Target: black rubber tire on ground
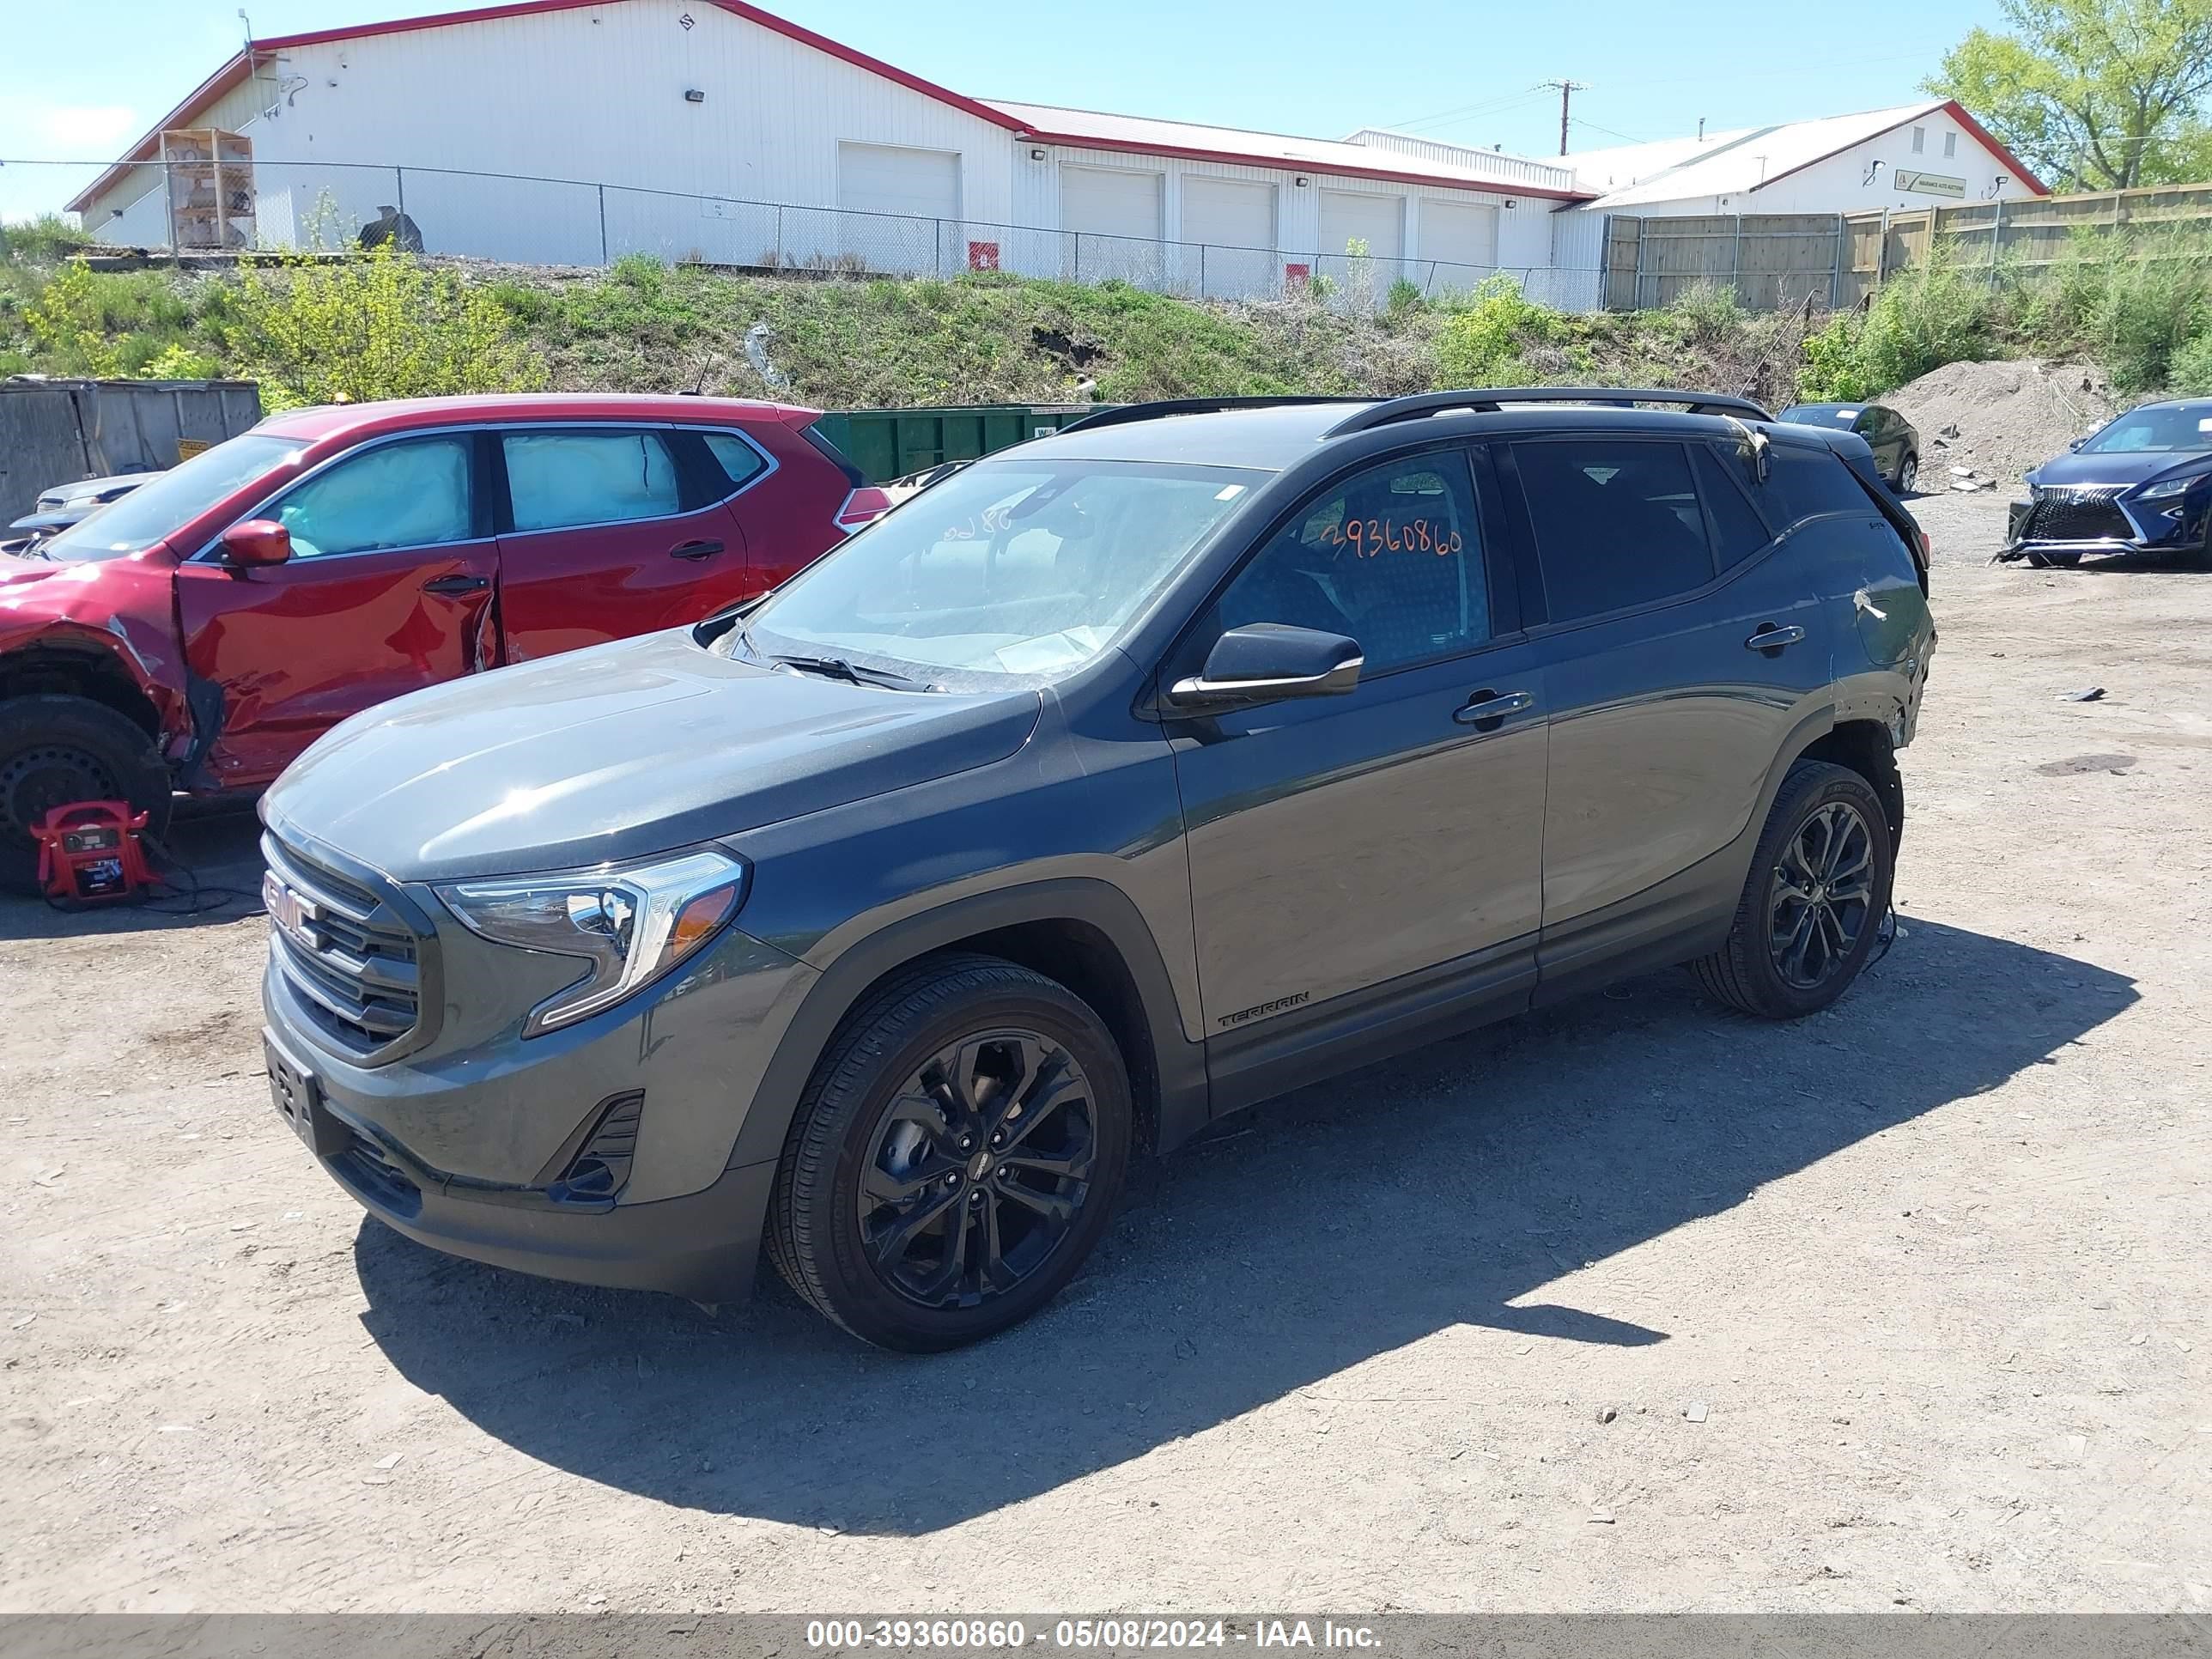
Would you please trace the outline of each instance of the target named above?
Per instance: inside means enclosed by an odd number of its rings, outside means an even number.
[[[1893,481],[1896,491],[1901,497],[1916,493],[1919,459],[1917,453],[1908,453],[1900,459],[1897,477]]]
[[[1690,965],[1705,991],[1741,1012],[1773,1019],[1796,1019],[1830,1006],[1851,985],[1870,954],[1889,908],[1893,878],[1893,837],[1879,798],[1864,777],[1849,769],[1825,762],[1800,760],[1787,773],[1761,835],[1728,939],[1719,950]],[[1832,802],[1845,802],[1856,809],[1869,829],[1871,891],[1868,918],[1834,972],[1818,988],[1803,989],[1787,982],[1775,961],[1769,938],[1782,859],[1791,841],[1816,813]]]
[[[848,1332],[879,1346],[916,1353],[947,1350],[994,1335],[1029,1316],[1052,1298],[1077,1271],[1104,1231],[1126,1174],[1134,1115],[1127,1066],[1111,1034],[1091,1007],[1059,982],[1000,958],[963,952],[925,958],[894,976],[851,1012],[833,1037],[800,1099],[778,1170],[765,1234],[770,1260],[799,1295]],[[933,1056],[967,1036],[1015,1024],[1042,1033],[1075,1058],[1089,1082],[1093,1144],[1090,1179],[1066,1231],[1041,1262],[1018,1282],[969,1308],[924,1308],[887,1285],[864,1253],[860,1189],[870,1147],[901,1086]]]
[[[2026,556],[2027,562],[2032,567],[2045,568],[2072,568],[2079,565],[2083,556],[2080,552],[2048,550],[2029,550]]]
[[[121,799],[149,814],[148,832],[157,836],[166,831],[172,802],[170,778],[153,738],[125,714],[89,699],[62,694],[34,694],[0,701],[0,892],[29,893],[36,890],[36,845],[28,834],[28,823],[50,807],[76,799]]]

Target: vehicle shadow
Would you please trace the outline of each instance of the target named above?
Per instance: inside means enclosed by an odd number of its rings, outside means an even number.
[[[0,940],[26,940],[92,934],[121,934],[236,921],[259,909],[263,863],[258,847],[259,824],[251,807],[227,803],[219,807],[180,807],[161,849],[149,849],[156,873],[164,878],[158,894],[145,902],[118,902],[74,909],[57,908],[42,898],[0,896]]]
[[[688,1508],[871,1533],[920,1534],[1028,1498],[1217,1425],[1363,1361],[1459,1324],[1589,1345],[1594,1376],[1607,1347],[1662,1343],[1670,1334],[1545,1291],[1567,1273],[1715,1213],[1863,1139],[1988,1090],[2079,1039],[2136,1000],[2128,978],[2014,941],[1915,921],[1893,955],[1830,1013],[1786,1027],[1742,1019],[1701,1000],[1683,973],[1662,975],[1310,1087],[1229,1121],[1210,1138],[1140,1169],[1100,1255],[1053,1309],[979,1349],[922,1359],[864,1349],[779,1290],[720,1316],[675,1299],[572,1288],[441,1257],[365,1218],[355,1245],[367,1330],[403,1375],[512,1447],[581,1477]],[[1691,1301],[1668,1324],[1694,1327],[1701,1312]]]

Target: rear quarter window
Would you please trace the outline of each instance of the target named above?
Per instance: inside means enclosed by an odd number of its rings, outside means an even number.
[[[1808,519],[1830,514],[1870,514],[1879,510],[1841,458],[1832,452],[1778,443],[1771,446],[1770,475],[1761,489],[1762,505],[1778,533]]]

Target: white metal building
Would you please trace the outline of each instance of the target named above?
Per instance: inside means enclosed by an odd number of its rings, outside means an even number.
[[[178,179],[161,162],[162,131],[214,128],[251,140],[253,237],[267,246],[337,243],[389,206],[416,221],[428,250],[520,261],[596,264],[632,251],[732,264],[807,264],[896,273],[996,268],[1090,280],[1107,276],[1221,296],[1274,294],[1317,276],[1383,290],[1402,276],[1432,291],[1466,288],[1503,268],[1558,304],[1596,303],[1595,244],[1582,267],[1561,270],[1554,228],[1588,194],[1565,167],[1365,132],[1347,142],[1281,136],[969,97],[925,81],[738,0],[526,0],[488,9],[260,40],[229,61],[70,204],[105,241],[161,246]]]
[[[2049,194],[2045,185],[1954,100],[1933,101],[1807,121],[1577,153],[1566,158],[1578,182],[1596,197],[1578,211],[1597,216],[1614,213],[1662,216],[1732,214],[1854,213]]]

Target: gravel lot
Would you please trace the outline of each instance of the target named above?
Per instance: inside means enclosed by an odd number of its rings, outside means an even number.
[[[259,920],[58,919],[36,904],[0,904],[1,1387],[0,1607],[9,1610],[726,1610],[2211,1609],[2212,1020],[2212,574],[1986,568],[2004,507],[1986,496],[1929,501],[1942,640],[1920,743],[1906,757],[1911,814],[1899,882],[1905,937],[1837,1010],[1792,1028],[1728,1017],[1669,974],[1304,1091],[1140,1173],[1104,1252],[1054,1310],[984,1349],[927,1361],[866,1352],[780,1296],[741,1310],[569,1289],[437,1258],[366,1221],[270,1115],[256,1044]],[[251,831],[234,817],[189,831],[210,877],[252,879]]]

